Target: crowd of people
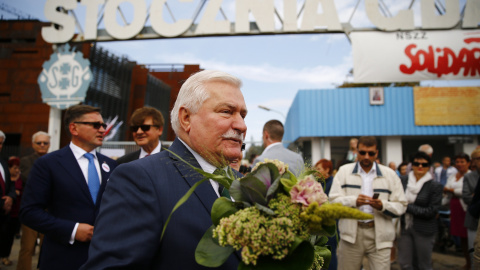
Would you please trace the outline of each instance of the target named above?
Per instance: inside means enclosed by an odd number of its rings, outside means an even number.
[[[171,210],[184,194],[201,179],[201,175],[183,161],[212,174],[233,167],[237,176],[248,173],[255,164],[266,159],[277,159],[286,163],[294,174],[299,175],[305,167],[303,156],[282,146],[284,125],[278,120],[267,121],[263,129],[263,153],[252,158],[249,165],[241,164],[243,144],[247,128],[244,119],[247,113],[239,79],[227,73],[216,71],[203,71],[191,76],[182,86],[170,116],[176,139],[168,148],[159,140],[163,132],[164,118],[158,110],[148,107],[137,109],[129,119],[130,132],[139,150],[114,160],[95,151],[102,145],[106,127],[99,108],[86,105],[75,105],[66,110],[63,121],[64,127],[71,140],[67,146],[47,154],[51,135],[41,131],[32,135],[33,154],[21,158],[11,157],[6,161],[0,160],[1,207],[0,224],[0,264],[11,265],[11,248],[15,237],[21,237],[17,269],[31,269],[35,245],[42,245],[38,265],[42,269],[198,269],[194,255],[197,244],[211,225],[210,210],[216,198],[223,195],[224,188],[215,181],[197,187],[195,194],[172,217],[164,235],[162,229]],[[376,137],[365,136],[351,139],[345,158],[334,166],[331,160],[322,159],[313,164],[330,202],[356,208],[373,216],[370,220],[341,219],[337,221],[337,235],[327,241],[333,255],[328,269],[361,269],[366,256],[370,270],[389,268],[395,258],[402,269],[432,269],[432,252],[435,244],[440,245],[446,228],[449,236],[457,242],[465,257],[465,269],[480,269],[480,235],[477,230],[480,213],[480,147],[470,154],[460,153],[452,158],[444,156],[436,169],[432,160],[433,150],[430,145],[421,145],[416,153],[411,153],[411,160],[396,164],[392,162],[386,166],[379,161],[379,149]],[[238,254],[233,253],[219,269],[236,269],[240,261]],[[451,218],[447,227],[439,217],[443,213]],[[7,136],[0,130],[0,151]]]

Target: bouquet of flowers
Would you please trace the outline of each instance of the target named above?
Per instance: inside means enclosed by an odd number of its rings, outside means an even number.
[[[213,205],[211,215],[213,225],[206,232],[197,247],[195,255],[198,264],[208,267],[217,267],[222,265],[233,252],[237,251],[241,253],[242,261],[237,269],[317,269],[328,268],[331,254],[326,244],[328,240],[327,236],[333,236],[336,232],[336,220],[340,218],[372,219],[373,216],[343,205],[329,203],[328,198],[317,178],[317,172],[313,170],[305,170],[298,178],[288,170],[288,165],[276,160],[267,160],[258,163],[252,172],[241,178],[235,178],[231,171],[225,176],[210,174],[197,169],[205,178],[199,184],[205,180],[210,179],[217,181],[228,189],[232,199],[224,197],[218,198]],[[193,186],[177,204],[172,212],[180,206],[193,192],[197,186]]]

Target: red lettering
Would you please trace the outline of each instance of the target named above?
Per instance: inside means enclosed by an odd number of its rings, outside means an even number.
[[[451,48],[446,47],[442,48],[434,48],[430,45],[427,50],[417,49],[419,50],[415,52],[417,45],[413,44],[409,44],[404,51],[406,56],[410,59],[411,65],[401,64],[399,67],[400,71],[405,74],[412,74],[418,71],[426,70],[430,73],[436,74],[439,77],[450,74],[457,75],[463,67],[463,76],[472,76],[472,77],[480,75],[480,48],[467,49],[463,47],[457,55]],[[480,39],[476,38],[469,39],[464,39],[465,43],[480,42]]]
[[[466,38],[468,39],[464,39],[464,42],[468,44],[472,43],[473,42],[479,42],[480,44],[480,38]]]

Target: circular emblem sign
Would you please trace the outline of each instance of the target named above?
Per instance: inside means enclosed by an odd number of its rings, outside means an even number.
[[[70,51],[70,46],[66,44],[58,48],[57,52],[53,53],[48,61],[43,64],[43,69],[38,79],[43,101],[49,105],[60,109],[64,109],[84,101],[88,88],[93,76],[89,68],[90,64],[89,59],[84,59],[82,53]]]

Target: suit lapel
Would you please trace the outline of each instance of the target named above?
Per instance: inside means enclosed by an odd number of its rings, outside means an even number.
[[[213,204],[218,197],[214,191],[209,181],[208,180],[198,186],[193,194],[199,199],[210,217]],[[189,166],[175,156],[171,153],[168,154],[173,161],[174,165],[178,170],[184,179],[190,187],[199,181],[203,179],[203,176],[194,170]],[[176,138],[172,145],[167,149],[178,155],[183,159],[193,166],[197,168],[201,168],[199,164],[191,152],[185,147],[183,143]],[[233,252],[239,261],[241,261],[241,250]],[[240,173],[236,174],[240,176]]]
[[[86,180],[74,155],[69,146],[67,146],[59,150],[59,158],[58,162],[66,171],[70,175],[70,179],[72,179],[74,183],[78,185],[83,194],[89,198],[93,205],[93,200],[90,193]]]
[[[210,216],[211,209],[214,202],[217,198],[217,196],[212,187],[209,181],[207,180],[196,188],[195,192],[193,193],[201,202],[207,211]],[[194,170],[189,166],[175,156],[169,152],[170,158],[174,160],[174,164],[182,176],[182,177],[187,183],[191,187],[199,181],[203,179],[203,176]],[[170,146],[169,150],[180,156],[180,157],[186,161],[191,165],[197,168],[201,168],[191,152],[184,146],[182,142],[177,139],[175,139],[174,143]]]

